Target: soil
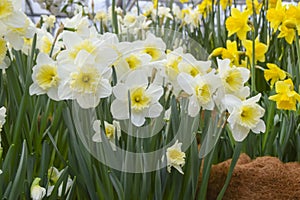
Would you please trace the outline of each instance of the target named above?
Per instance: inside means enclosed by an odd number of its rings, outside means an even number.
[[[243,199],[252,200],[273,199],[271,200],[280,199],[300,199],[300,163],[295,162],[287,163],[282,163],[278,158],[267,156],[255,158],[257,159],[252,160],[245,154],[241,154],[237,164],[235,167],[231,180],[223,199],[233,200],[236,199],[242,200]],[[226,177],[231,161],[230,159],[221,163],[212,166],[207,194],[207,199],[216,199],[225,181]]]

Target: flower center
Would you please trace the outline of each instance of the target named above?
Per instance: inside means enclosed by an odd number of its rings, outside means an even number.
[[[59,80],[57,72],[57,68],[56,66],[48,65],[44,65],[40,67],[39,71],[36,75],[36,80],[39,86],[40,87],[44,90],[47,90],[52,87],[56,87],[58,83]]]
[[[92,54],[95,51],[96,47],[91,43],[92,42],[88,40],[84,40],[79,44],[74,46],[74,48],[69,54],[69,56],[73,59],[75,59],[76,58],[78,53],[82,50],[88,51],[87,52]]]
[[[112,140],[114,137],[115,129],[113,125],[109,124],[105,124],[105,132],[108,139]]]
[[[141,64],[140,58],[139,60],[138,57],[134,55],[131,55],[125,59],[128,64],[130,69],[134,69],[138,68]]]
[[[260,116],[256,115],[260,113],[254,108],[256,107],[248,105],[244,105],[243,107],[242,105],[240,116],[241,124],[246,127],[252,128],[253,127],[258,123],[259,117]]]
[[[85,69],[80,69],[79,71],[71,73],[71,78],[70,87],[74,90],[80,93],[96,93],[96,92],[98,88],[100,79],[100,75],[96,68],[92,68],[94,67],[90,67]]]
[[[199,101],[205,104],[209,102],[211,98],[210,89],[208,84],[204,84],[196,86],[195,90],[196,94],[197,97]]]
[[[42,38],[42,42],[41,49],[42,52],[47,54],[50,53],[52,47],[52,43],[48,37],[47,36],[43,36]]]
[[[243,83],[243,79],[242,75],[238,69],[230,69],[227,73],[223,79],[223,82],[225,82],[225,87],[228,91],[233,92],[237,91],[242,87]]]
[[[158,60],[160,57],[160,52],[157,48],[153,47],[146,47],[143,52],[151,56],[152,57],[152,61]]]
[[[12,14],[14,9],[13,6],[12,1],[10,0],[1,0],[0,5],[0,19],[4,18]]]
[[[185,156],[184,152],[181,152],[176,149],[172,149],[168,151],[168,155],[171,161],[172,159],[173,163],[177,164],[178,165],[184,164],[185,160],[184,162],[184,156]]]
[[[142,87],[138,88],[137,88],[131,91],[131,108],[135,111],[141,111],[146,108],[149,107],[150,101],[151,101],[150,97],[145,94],[145,89]]]

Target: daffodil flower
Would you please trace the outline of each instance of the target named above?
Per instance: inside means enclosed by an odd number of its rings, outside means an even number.
[[[178,140],[176,140],[175,144],[168,148],[167,149],[166,155],[167,159],[167,170],[170,174],[171,170],[171,167],[173,167],[178,170],[181,174],[184,174],[183,170],[182,172],[182,167],[183,167],[185,163],[185,159],[186,155],[185,154],[181,149],[182,143],[178,143]]]
[[[242,67],[230,66],[230,60],[228,59],[223,60],[217,59],[219,76],[220,78],[226,94],[232,94],[241,98],[249,95],[244,96],[244,94],[247,94],[247,89],[244,85],[248,80],[250,76],[250,71],[246,68]]]
[[[115,145],[116,137],[118,141],[121,136],[121,132],[120,123],[117,121],[113,120],[112,124],[111,124],[106,121],[104,121],[105,131],[104,131],[107,138],[110,143],[113,150],[116,151],[116,143]],[[93,124],[93,129],[95,132],[95,133],[92,138],[93,141],[96,142],[100,142],[104,141],[102,139],[101,133],[104,128],[101,128],[101,121],[99,120],[95,120]]]
[[[213,96],[217,88],[221,86],[221,83],[218,76],[216,75],[214,70],[211,71],[211,72],[202,76],[198,75],[194,77],[190,75],[185,73],[181,73],[179,74],[177,79],[178,83],[183,90],[189,95],[190,95],[189,99],[188,112],[190,116],[194,117],[199,113],[201,106],[202,108],[207,110],[211,110],[215,107],[214,106]]]
[[[226,29],[227,29],[229,33],[228,34],[229,37],[234,34],[236,33],[240,40],[245,40],[247,32],[251,30],[250,26],[248,24],[248,20],[250,13],[247,11],[242,12],[240,11],[236,8],[232,8],[231,12],[231,16],[227,18],[226,23],[225,21]]]
[[[275,85],[275,89],[277,94],[274,95],[269,97],[270,100],[275,101],[278,109],[289,110],[296,110],[296,105],[297,101],[300,101],[300,95],[296,92],[294,90],[294,85],[291,79],[286,79],[288,80],[281,81],[277,81]]]
[[[273,87],[275,83],[279,80],[284,80],[286,77],[286,72],[279,68],[276,64],[268,63],[267,62],[267,66],[269,69],[264,70],[264,76],[266,80],[267,81],[271,80],[270,83],[271,88]]]
[[[163,108],[158,101],[163,93],[163,88],[155,84],[149,84],[147,75],[145,71],[141,70],[135,70],[129,74],[127,78],[124,83],[120,83],[116,85],[113,89],[113,93],[116,98],[111,105],[111,112],[114,118],[121,120],[128,119],[130,118],[132,123],[136,126],[141,126],[145,123],[145,118],[154,118],[159,116],[163,109]],[[131,110],[129,110],[129,101],[130,105]]]
[[[277,0],[276,7],[268,9],[266,17],[267,19],[270,23],[271,29],[272,27],[275,33],[282,22],[283,22],[285,18],[285,14],[286,10],[285,6],[283,6],[281,0]],[[270,0],[269,2],[271,2]]]
[[[56,168],[54,167],[50,167],[48,170],[48,175],[49,183],[47,189],[47,197],[51,195],[55,186],[55,185],[60,177],[64,170],[64,169],[60,171]],[[68,177],[65,189],[65,194],[66,194],[68,190],[69,190],[73,183],[73,180],[69,177]],[[60,198],[63,194],[63,188],[64,182],[63,182],[59,185],[58,190],[58,195]]]
[[[5,117],[6,119],[6,109],[3,105],[0,109],[0,133],[2,130],[2,128],[6,121]],[[1,134],[0,136],[0,148],[1,146]]]
[[[55,61],[51,59],[48,55],[43,53],[39,53],[37,57],[37,64],[33,67],[33,71],[32,78],[33,82],[29,89],[30,96],[31,95],[37,94],[36,95],[46,94],[52,99],[57,101],[59,100],[58,93],[58,87],[60,80],[57,70],[57,65]]]
[[[265,62],[265,55],[268,49],[268,46],[266,44],[259,42],[258,36],[255,40],[255,49],[254,47],[255,55],[255,64],[257,61],[264,62]],[[241,43],[243,43],[243,45],[246,49],[246,54],[248,57],[250,61],[250,63],[252,63],[253,51],[253,41],[251,40],[245,40]]]
[[[225,98],[223,100],[223,104],[226,105],[228,111],[230,115],[227,120],[229,124],[234,139],[239,142],[243,141],[247,136],[251,129],[255,133],[265,132],[266,127],[264,121],[259,118],[263,117],[265,111],[262,107],[257,104],[262,94],[258,94],[258,95],[242,101],[242,100],[232,95],[225,95]]]
[[[45,188],[40,186],[39,183],[41,179],[39,178],[35,178],[33,182],[32,183],[30,190],[30,194],[32,199],[35,200],[41,200],[46,194],[46,190]]]
[[[237,45],[236,41],[232,41],[228,40],[226,42],[226,48],[221,47],[214,49],[212,53],[211,52],[210,57],[213,56],[222,56],[222,59],[229,59],[231,60],[231,64],[236,65],[234,66],[239,66],[240,53],[237,49]]]

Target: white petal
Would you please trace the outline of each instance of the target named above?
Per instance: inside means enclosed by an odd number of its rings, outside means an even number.
[[[163,92],[164,92],[162,87],[160,86],[154,85],[156,84],[152,84],[147,88],[146,92],[150,97],[151,95],[152,101],[153,102],[157,102],[163,94]]]
[[[81,94],[76,98],[78,103],[82,108],[86,109],[90,108],[94,108],[99,104],[100,100],[100,98],[95,95],[91,94]]]
[[[58,96],[58,92],[57,87],[53,87],[49,89],[47,93],[47,94],[51,99],[56,101],[60,101],[59,97]]]
[[[193,77],[191,75],[184,73],[180,73],[177,77],[177,81],[179,85],[185,92],[189,94],[193,94],[194,92],[194,90],[191,84],[193,81]]]
[[[189,98],[188,113],[191,117],[194,117],[198,115],[196,114],[198,114],[200,110],[200,106],[197,99],[195,95],[194,95]]]
[[[235,141],[240,142],[244,140],[247,136],[250,130],[250,129],[247,128],[239,125],[240,124],[235,124],[232,128],[231,126],[232,134],[232,135]]]
[[[159,116],[161,113],[163,109],[163,108],[158,102],[152,105],[151,106],[149,109],[146,117],[154,118]]]
[[[224,99],[222,100],[222,104],[227,108],[230,113],[233,112],[233,109],[241,106],[242,105],[242,101],[240,99],[233,95],[225,95]]]
[[[29,88],[29,94],[32,95],[36,94],[37,95],[45,94],[47,92],[45,91],[41,88],[39,87],[37,83],[33,83]]]
[[[127,101],[128,97],[128,87],[126,87],[126,85],[121,83],[117,85],[113,88],[113,93],[116,98],[123,101]]]
[[[103,79],[100,83],[99,90],[98,89],[98,94],[100,98],[104,98],[110,96],[112,92],[112,88],[108,80],[107,79]]]
[[[96,143],[101,142],[102,142],[101,134],[99,133],[95,133],[92,138],[93,143],[94,142],[98,142]]]
[[[265,124],[263,120],[259,120],[259,121],[256,127],[251,129],[254,133],[258,133],[257,134],[261,132],[264,133],[266,129],[266,128]]]
[[[126,119],[130,118],[129,117],[129,113],[128,102],[121,101],[117,99],[116,99],[112,102],[111,107],[111,112],[114,118],[121,120]]]
[[[148,85],[148,78],[144,70],[136,70],[132,72],[128,75],[128,76],[125,83],[128,87],[141,86],[143,85],[146,86]]]
[[[99,120],[95,120],[93,124],[93,130],[96,132],[100,133],[101,127],[100,129],[101,123],[101,121]]]
[[[140,127],[141,126],[145,123],[145,118],[143,114],[141,113],[134,113],[133,111],[131,118],[132,123],[136,126]]]

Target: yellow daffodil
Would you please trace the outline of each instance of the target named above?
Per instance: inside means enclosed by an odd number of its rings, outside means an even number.
[[[294,21],[294,22],[298,28],[300,25],[300,4],[297,5],[299,6],[296,6],[290,5],[286,11],[286,18],[291,20]]]
[[[293,83],[291,79],[286,79],[288,80],[280,81],[276,82],[275,87],[276,93],[278,93],[274,95],[269,97],[270,100],[275,101],[278,109],[289,110],[296,110],[296,105],[297,101],[300,101],[300,95],[296,92],[294,91],[294,87]]]
[[[280,31],[280,35],[279,33],[278,38],[282,38],[284,37],[287,43],[292,44],[294,40],[295,36],[296,24],[294,20],[285,20],[279,29]]]
[[[190,1],[188,0],[181,0],[179,1],[183,4],[184,3],[188,3]]]
[[[228,34],[229,37],[234,34],[236,33],[239,38],[239,39],[243,40],[247,38],[246,37],[247,32],[251,30],[250,26],[248,24],[248,18],[250,13],[247,11],[242,12],[240,11],[236,8],[232,8],[231,15],[226,21],[226,29],[227,29],[229,33]]]
[[[279,68],[276,64],[268,63],[267,62],[267,66],[269,69],[264,70],[264,76],[266,80],[267,81],[271,80],[270,83],[271,88],[273,87],[275,83],[279,80],[284,80],[286,77],[286,72]]]
[[[212,11],[212,0],[204,0],[200,3],[202,4],[198,4],[198,10],[200,14],[202,14],[203,17],[206,18],[208,14]]]
[[[277,4],[277,2],[279,2],[280,1],[281,4],[281,1],[282,0],[273,0],[269,0],[269,5],[268,3],[269,10],[271,8],[275,8]]]
[[[238,50],[237,49],[237,45],[236,41],[233,41],[227,40],[226,44],[226,48],[220,47],[215,49],[210,55],[210,57],[213,56],[217,56],[221,55],[222,57],[222,59],[230,59],[231,63],[232,64],[238,66],[239,66],[239,54],[240,54]]]
[[[227,7],[232,5],[232,0],[220,0],[220,4],[223,10],[225,10]],[[217,2],[216,0],[215,2]]]
[[[277,31],[277,30],[279,26],[283,21],[286,15],[285,16],[286,7],[282,5],[281,0],[278,0],[275,8],[270,8],[267,12],[267,19],[270,23],[271,28],[273,28],[274,32]]]
[[[259,14],[260,11],[262,6],[262,2],[260,3],[259,4],[258,0],[246,0],[247,11],[248,9],[251,14],[252,14],[254,9],[255,12],[255,14]],[[253,7],[254,5],[254,8]]]
[[[265,53],[267,52],[268,48],[268,46],[266,44],[259,42],[258,38],[256,38],[255,43],[255,50],[254,48],[255,54],[255,64],[256,62],[256,61],[265,62]],[[251,40],[245,40],[244,42],[243,40],[243,45],[246,49],[246,54],[250,60],[250,63],[252,63],[253,49],[252,45],[253,41]]]

